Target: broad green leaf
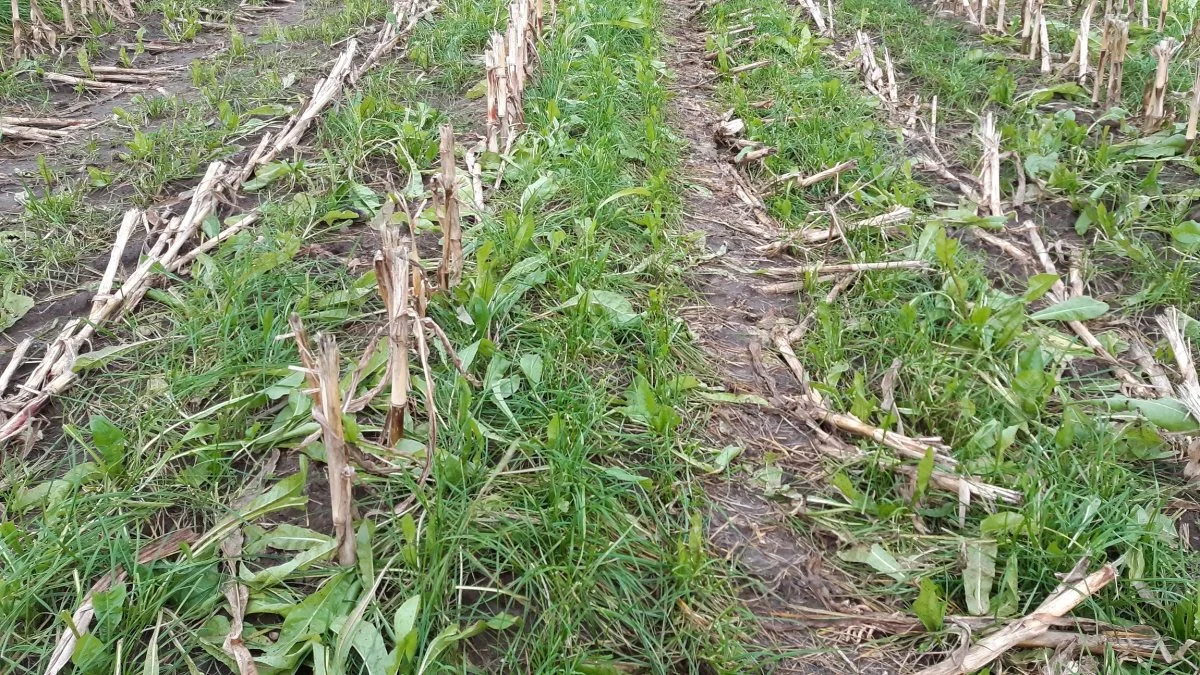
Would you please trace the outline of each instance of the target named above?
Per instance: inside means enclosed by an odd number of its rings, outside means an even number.
[[[1028,155],[1025,159],[1024,164],[1025,171],[1032,176],[1047,175],[1051,174],[1058,165],[1058,152],[1052,152],[1046,155],[1032,154]]]
[[[1098,402],[1105,403],[1112,411],[1121,411],[1138,412],[1147,420],[1153,424],[1167,431],[1174,432],[1188,432],[1200,429],[1200,424],[1191,415],[1185,404],[1176,398],[1166,397],[1155,399],[1144,399],[1121,396],[1114,396]]]
[[[1044,296],[1060,279],[1057,274],[1043,273],[1030,277],[1028,281],[1028,287],[1023,297],[1024,301],[1027,303],[1035,301]]]
[[[973,540],[965,543],[965,567],[963,576],[964,590],[968,612],[973,615],[980,616],[987,614],[990,608],[990,597],[995,575],[995,560],[998,548],[995,542]]]
[[[733,460],[739,456],[744,452],[744,448],[736,445],[730,445],[723,448],[714,459],[712,463],[715,468],[717,473],[725,471]]]
[[[1052,305],[1030,315],[1030,319],[1042,321],[1084,321],[1100,317],[1108,311],[1109,307],[1106,303],[1087,296],[1076,296]]]
[[[297,472],[277,482],[250,502],[245,508],[222,519],[197,541],[193,549],[194,555],[199,556],[212,549],[232,531],[243,523],[255,521],[268,513],[284,509],[302,506],[307,502],[307,498],[302,494],[306,481],[308,467],[307,458],[301,455],[299,468]]]
[[[358,528],[355,539],[356,559],[361,582],[366,586],[373,583],[375,578],[373,537],[376,529],[374,521],[368,518],[364,518]]]
[[[72,366],[72,371],[76,373],[102,367],[124,354],[133,350],[140,346],[157,341],[163,338],[154,338],[126,344],[113,345],[97,350],[78,355]]]
[[[596,209],[596,215],[607,205],[619,199],[630,196],[640,196],[648,198],[652,197],[652,193],[645,187],[632,187],[616,192],[600,202]]]
[[[0,331],[7,329],[34,307],[35,303],[33,298],[4,289],[0,294]]]
[[[290,167],[284,162],[272,162],[258,168],[254,177],[243,184],[242,188],[244,191],[251,192],[259,190],[267,186],[286,175],[291,171]]]
[[[487,92],[487,78],[485,77],[479,81],[466,92],[464,96],[469,100],[476,100],[485,96]]]
[[[653,485],[652,479],[628,471],[618,467],[608,467],[604,469],[604,473],[611,477],[624,482],[635,483],[645,489],[649,490]]]
[[[353,604],[359,587],[356,580],[348,573],[340,573],[330,578],[323,585],[292,608],[284,619],[278,640],[264,653],[262,662],[271,665],[285,659],[298,644],[321,635],[330,629],[334,619],[347,615]]]
[[[53,479],[35,485],[31,487],[23,487],[18,490],[15,497],[9,502],[9,506],[13,511],[20,513],[34,507],[42,507],[48,511],[62,502],[73,487],[69,481],[61,479]]]
[[[709,474],[716,474],[725,471],[731,462],[744,451],[743,447],[730,445],[720,450],[706,449],[710,453],[716,453],[712,461],[705,461],[692,456],[686,452],[674,451],[676,455],[691,465]]]
[[[89,419],[89,426],[92,436],[92,440],[103,461],[106,469],[118,467],[123,463],[126,449],[126,437],[124,433],[103,415],[92,415]]]
[[[878,543],[869,546],[861,544],[844,551],[838,553],[839,558],[851,562],[866,564],[879,572],[890,576],[898,581],[904,580],[907,576],[904,570],[892,555]]]
[[[541,384],[543,369],[543,360],[541,354],[523,354],[519,361],[519,367],[527,379],[535,386]]]
[[[998,591],[992,599],[991,606],[991,614],[1002,617],[1015,615],[1020,609],[1020,599],[1018,587],[1018,557],[1014,552],[1006,561]]]
[[[930,631],[940,631],[943,625],[947,603],[942,596],[941,590],[936,583],[924,577],[920,582],[920,592],[913,605],[913,611],[926,629]]]
[[[125,582],[115,582],[108,591],[94,593],[92,599],[98,627],[117,627],[121,622],[126,603],[127,589]]]
[[[71,656],[71,662],[77,668],[75,672],[84,673],[94,672],[95,667],[104,660],[108,652],[104,642],[90,632],[79,635],[75,648]]]
[[[251,525],[246,528],[246,541],[244,549],[244,553],[249,556],[258,555],[268,548],[286,551],[306,551],[333,541],[332,537],[303,527],[286,523],[281,523],[268,530],[263,530],[255,525]]]
[[[1192,247],[1200,245],[1200,222],[1193,220],[1187,220],[1171,229],[1171,235],[1174,240],[1183,246],[1188,247]]]
[[[416,623],[419,616],[421,601],[421,597],[417,595],[405,601],[396,612],[394,619],[394,634],[396,642],[396,647],[393,657],[397,669],[402,662],[411,661],[415,656],[419,631],[416,628]]]
[[[529,207],[534,206],[550,197],[558,190],[558,186],[552,175],[546,174],[541,176],[523,190],[519,203],[519,208],[524,213]]]
[[[980,522],[980,533],[986,536],[989,536],[1001,533],[1006,534],[1015,534],[1021,529],[1025,522],[1025,518],[1021,513],[1011,512],[1000,512],[989,515]]]
[[[856,503],[860,500],[861,496],[859,492],[855,487],[852,481],[844,471],[838,471],[831,477],[831,482],[843,495],[846,499],[852,503]]]
[[[359,655],[367,670],[368,675],[389,675],[394,659],[387,649],[383,638],[379,630],[374,624],[364,620],[356,623],[351,641],[351,646]]]
[[[510,626],[516,625],[517,621],[508,621],[503,614],[488,621],[479,621],[462,629],[456,624],[447,627],[430,642],[416,674],[421,675],[427,671],[441,653],[454,643],[477,635],[488,629],[501,630]]]
[[[617,325],[625,325],[637,318],[638,314],[634,312],[630,301],[623,296],[615,292],[599,290],[591,290],[589,294],[589,302],[604,308]]]
[[[925,455],[918,464],[916,483],[915,495],[916,499],[925,494],[935,467],[935,457],[933,448],[931,447],[926,449]]]
[[[277,584],[296,571],[306,569],[309,565],[326,557],[336,548],[336,541],[329,541],[314,546],[298,553],[283,563],[252,572],[244,564],[239,573],[239,579],[246,585],[256,589],[268,587]]]

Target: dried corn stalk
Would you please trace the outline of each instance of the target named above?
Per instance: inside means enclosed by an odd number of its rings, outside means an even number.
[[[1193,86],[1192,96],[1189,108],[1189,112],[1185,135],[1186,142],[1189,149],[1194,145],[1197,134],[1198,121],[1200,121],[1200,63],[1196,63],[1196,74]]]
[[[506,155],[524,127],[523,98],[526,82],[536,57],[536,42],[544,23],[544,5],[540,2],[532,3],[528,0],[512,0],[509,5],[509,15],[504,34],[495,33],[492,37],[491,48],[485,51],[484,58],[487,75],[487,124],[485,133],[486,147],[490,152],[500,152],[502,140]]]
[[[1168,81],[1168,72],[1171,57],[1179,50],[1183,44],[1171,37],[1166,37],[1151,49],[1151,54],[1157,58],[1157,64],[1154,79],[1147,84],[1143,99],[1143,130],[1149,132],[1156,130],[1161,127],[1168,117],[1165,107]]]
[[[1044,14],[1044,5],[1042,0],[1028,0],[1024,17],[1023,37],[1025,38],[1031,61],[1040,61],[1040,71],[1048,74],[1051,70],[1051,56],[1050,52],[1047,26]]]
[[[859,68],[864,80],[864,84],[869,91],[886,103],[895,103],[891,98],[891,92],[885,83],[885,72],[879,65],[874,52],[872,40],[865,32],[858,30],[856,34],[856,46],[859,56]]]
[[[1128,52],[1129,27],[1128,22],[1109,15],[1105,20],[1105,27],[1092,95],[1093,104],[1099,103],[1101,88],[1105,90],[1105,107],[1116,105],[1120,100],[1124,61]]]
[[[452,125],[447,124],[441,127],[441,172],[437,178],[434,193],[436,209],[441,225],[443,240],[442,256],[437,272],[439,287],[443,290],[451,289],[460,283],[463,269],[462,236],[459,204],[457,190],[454,135]]]
[[[1065,71],[1073,65],[1078,65],[1077,81],[1081,84],[1085,82],[1089,70],[1090,44],[1090,24],[1099,0],[1090,0],[1082,14],[1076,39],[1071,56],[1064,68]]]
[[[342,419],[343,410],[340,383],[339,350],[332,335],[318,335],[318,353],[313,355],[305,329],[298,314],[292,314],[289,319],[306,379],[312,391],[314,419],[318,422],[325,451],[331,510],[338,555],[339,565],[354,565],[356,561],[355,543],[351,524],[353,507],[352,482],[354,471],[347,461],[347,451]]]
[[[375,255],[375,265],[379,292],[385,306],[389,352],[388,370],[390,383],[389,406],[384,426],[383,445],[392,449],[404,436],[404,417],[408,407],[408,394],[410,390],[409,346],[412,327],[412,318],[409,305],[411,292],[409,251],[412,244],[395,227],[385,227],[383,234],[383,249]]]
[[[999,216],[1003,215],[1000,190],[1000,135],[996,127],[994,114],[989,112],[985,117],[980,133],[980,139],[983,147],[982,166],[980,174],[981,196],[979,207],[982,215]]]

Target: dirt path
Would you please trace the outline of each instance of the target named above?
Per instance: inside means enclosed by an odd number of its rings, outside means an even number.
[[[729,392],[755,394],[782,405],[783,398],[802,393],[797,381],[772,345],[771,331],[790,329],[804,312],[791,294],[764,294],[750,271],[770,263],[756,248],[779,237],[766,216],[739,195],[739,186],[748,187],[731,162],[734,153],[718,144],[712,130],[723,117],[712,86],[718,76],[705,60],[705,34],[692,18],[696,8],[680,0],[668,0],[665,6],[666,31],[669,36],[665,60],[677,76],[673,86],[672,123],[687,143],[680,173],[688,182],[684,196],[684,227],[704,234],[709,259],[696,269],[693,286],[709,306],[689,309],[684,315],[703,348],[721,368],[722,383]],[[747,573],[752,581],[742,596],[760,621],[762,646],[778,651],[820,649],[813,635],[774,623],[771,618],[798,606],[830,607],[844,581],[838,571],[823,566],[824,549],[820,542],[797,537],[782,502],[770,501],[750,477],[768,452],[778,456],[786,471],[783,481],[797,487],[812,471],[787,471],[820,462],[819,454],[797,420],[783,411],[747,405],[728,405],[717,410],[711,431],[716,442],[745,446],[746,454],[739,460],[744,470],[737,477],[707,486],[713,502],[709,534],[712,547]],[[830,651],[780,660],[777,673],[846,673],[847,657]]]

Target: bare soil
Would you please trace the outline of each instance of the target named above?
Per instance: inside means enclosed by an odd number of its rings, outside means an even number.
[[[720,369],[723,387],[733,393],[753,393],[780,404],[776,407],[724,406],[715,412],[709,432],[714,443],[745,446],[738,473],[723,481],[712,480],[707,488],[712,504],[708,517],[709,544],[715,553],[735,563],[748,579],[742,595],[748,607],[761,621],[756,640],[764,648],[782,655],[772,671],[783,673],[842,673],[851,661],[860,672],[883,672],[868,656],[842,652],[802,627],[779,620],[796,607],[833,607],[850,583],[837,570],[822,564],[837,543],[799,534],[791,503],[768,499],[750,477],[769,452],[786,473],[785,481],[800,489],[821,471],[821,455],[799,422],[783,409],[783,398],[801,394],[799,383],[771,345],[770,330],[779,323],[795,322],[804,311],[793,295],[764,294],[748,270],[773,264],[754,249],[782,235],[757,222],[752,208],[739,199],[731,152],[717,144],[712,131],[721,118],[712,86],[716,74],[703,59],[705,44],[703,30],[691,20],[696,8],[681,0],[667,0],[665,28],[670,38],[665,60],[676,75],[670,120],[686,143],[680,174],[691,182],[685,186],[683,227],[704,235],[705,261],[693,270],[692,285],[707,305],[681,310],[692,331]]]

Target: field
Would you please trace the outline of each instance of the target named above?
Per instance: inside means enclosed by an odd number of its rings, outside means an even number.
[[[12,0],[0,13],[0,673],[367,673],[1196,673],[1200,667],[1200,384],[1195,361],[1200,343],[1200,5],[1187,2],[924,0],[211,0]]]

